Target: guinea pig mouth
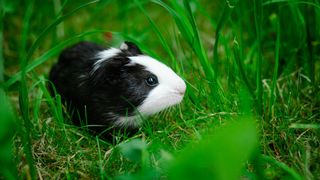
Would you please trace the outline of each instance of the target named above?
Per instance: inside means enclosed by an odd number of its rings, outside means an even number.
[[[173,105],[180,103],[183,99],[184,95],[184,91],[174,91],[176,92],[172,93],[172,95],[168,97],[168,101],[170,98],[172,102],[172,106]]]
[[[178,96],[176,102],[173,104],[171,105],[176,105],[182,102],[184,96],[184,92],[182,93],[183,92],[179,92],[177,96]]]
[[[161,111],[169,107],[179,104],[183,99],[184,92],[173,92],[169,94],[164,96],[160,96],[156,98],[146,98],[144,102],[137,108],[140,113],[147,116],[152,115]]]
[[[184,95],[184,93],[178,92],[179,93],[175,93],[167,97],[162,98],[164,99],[164,105],[163,105],[161,110],[159,110],[159,111],[169,108],[169,107],[177,105],[182,102]]]
[[[185,90],[177,90],[172,93],[178,94],[177,95],[182,97],[182,99],[185,93]]]
[[[156,98],[146,98],[144,102],[139,106],[137,108],[138,112],[134,115],[126,117],[120,117],[115,121],[115,125],[119,127],[140,127],[142,123],[144,117],[150,116],[163,110],[178,104],[183,100],[184,92],[185,91],[175,91],[167,95],[162,97]]]

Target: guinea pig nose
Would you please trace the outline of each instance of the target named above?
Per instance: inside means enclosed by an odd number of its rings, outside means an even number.
[[[179,95],[183,96],[185,92],[186,91],[178,91]]]
[[[186,90],[186,85],[184,82],[182,83],[177,87],[177,91],[180,95],[184,95],[184,94]]]

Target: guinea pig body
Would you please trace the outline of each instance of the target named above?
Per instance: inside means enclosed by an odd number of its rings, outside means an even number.
[[[87,42],[81,42],[73,46],[64,50],[61,54],[57,64],[53,66],[48,79],[54,84],[56,90],[61,96],[63,101],[67,102],[76,112],[73,113],[73,120],[76,124],[80,124],[80,119],[86,123],[90,129],[99,132],[109,129],[127,129],[135,130],[141,126],[142,122],[141,116],[148,116],[158,112],[166,108],[179,103],[182,101],[186,87],[185,82],[167,66],[149,56],[143,54],[135,44],[128,42],[123,43],[120,48],[105,48],[93,43]]]

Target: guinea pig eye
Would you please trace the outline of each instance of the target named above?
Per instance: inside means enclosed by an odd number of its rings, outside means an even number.
[[[158,80],[156,76],[152,75],[148,77],[147,77],[146,81],[147,85],[152,86],[156,86],[158,84]]]

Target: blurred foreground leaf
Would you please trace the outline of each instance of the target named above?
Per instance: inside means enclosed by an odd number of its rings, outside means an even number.
[[[122,175],[115,177],[115,179],[120,180],[130,180],[159,179],[160,175],[160,174],[157,170],[150,167],[150,156],[147,150],[148,146],[146,142],[140,139],[133,139],[128,142],[119,145],[119,149],[123,156],[132,161],[137,163],[141,165],[141,170],[137,173],[126,173]]]
[[[221,180],[240,179],[242,172],[245,168],[245,163],[257,153],[257,137],[256,126],[253,118],[249,117],[250,118],[241,118],[236,122],[213,132],[204,137],[200,142],[192,144],[183,151],[171,165],[169,168],[169,175],[170,179],[217,179]]]
[[[144,152],[146,152],[147,146],[145,142],[139,139],[134,139],[130,141],[119,145],[119,149],[122,154],[128,159],[135,162],[139,162],[141,161],[143,157],[142,157]]]
[[[7,99],[5,93],[1,88],[0,90],[0,180],[3,176],[6,179],[16,179],[17,172],[16,171],[16,167],[13,161],[12,146],[12,142],[15,131],[14,126],[14,115],[8,100]]]

